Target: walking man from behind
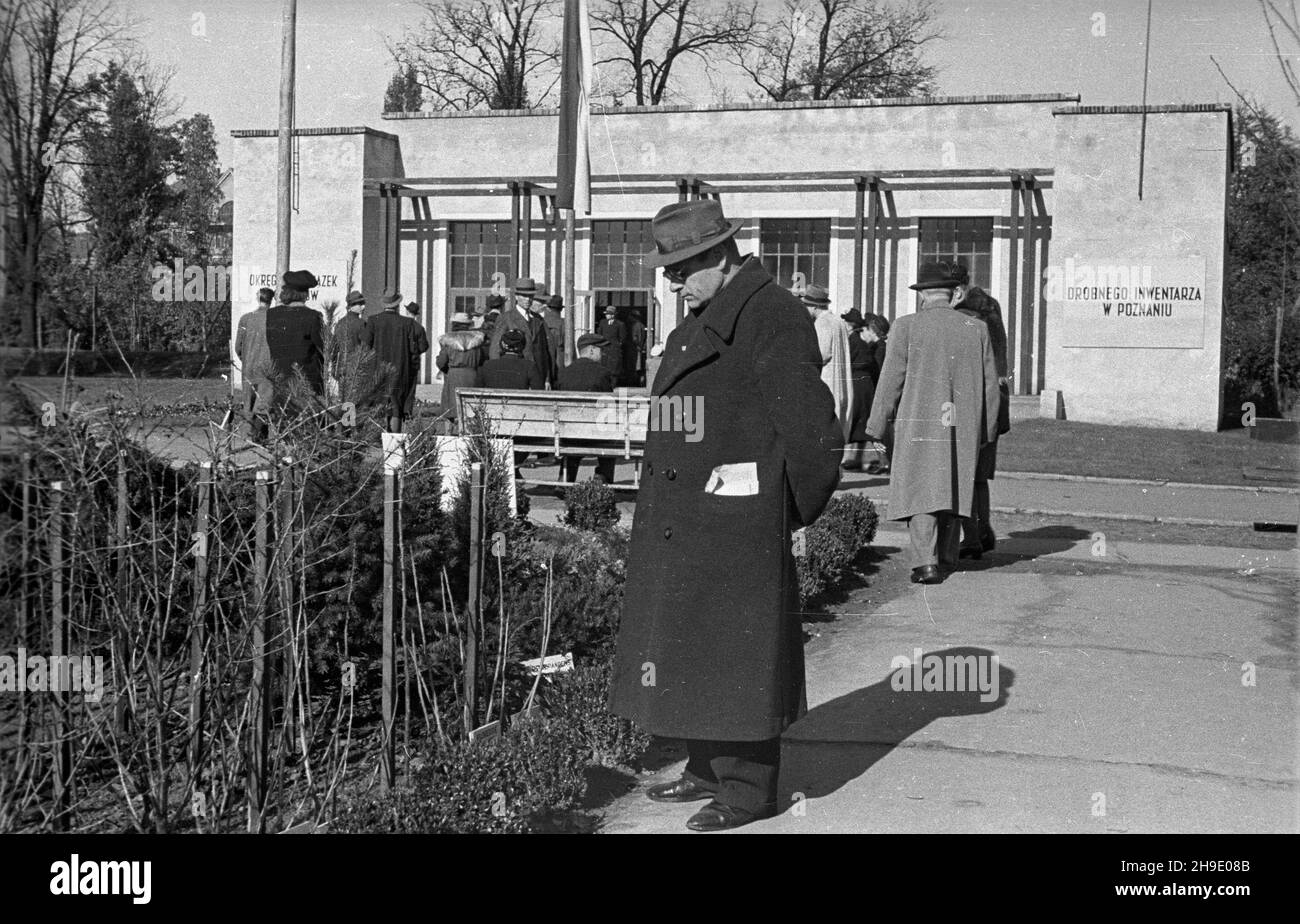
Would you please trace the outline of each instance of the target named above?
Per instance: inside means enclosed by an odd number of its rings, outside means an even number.
[[[920,310],[895,321],[866,429],[870,439],[881,440],[892,418],[895,426],[893,459],[888,506],[890,519],[907,520],[913,557],[912,582],[934,585],[943,581],[943,570],[957,566],[957,517],[972,516],[976,465],[981,445],[995,438],[1000,397],[995,364],[987,326],[952,309],[959,283],[955,267],[945,263],[924,263],[912,288],[921,294]]]

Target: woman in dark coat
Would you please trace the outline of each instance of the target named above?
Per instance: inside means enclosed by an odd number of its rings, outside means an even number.
[[[451,331],[439,337],[440,352],[436,360],[437,367],[444,375],[440,405],[442,409],[440,417],[444,420],[447,431],[453,434],[457,432],[458,407],[457,393],[460,388],[471,388],[480,386],[479,369],[484,360],[483,346],[485,339],[483,332],[474,330],[472,321],[467,314],[457,313],[451,317]]]
[[[872,400],[884,364],[887,347],[887,339],[890,326],[887,319],[877,314],[869,314],[864,320],[864,325],[859,335],[870,351],[868,370],[871,384],[870,389]],[[878,452],[878,459],[872,462],[866,470],[871,474],[881,474],[888,473],[890,469],[889,457],[893,438],[893,426],[891,422],[887,433],[883,435],[884,452]],[[867,405],[867,416],[870,412],[870,401]]]
[[[1007,336],[998,301],[980,287],[969,287],[956,307],[958,312],[983,321],[987,328],[996,367],[1001,398],[998,411],[997,432],[999,436],[1010,431]],[[997,437],[980,447],[975,476],[975,497],[974,516],[962,520],[962,536],[961,557],[979,559],[983,553],[995,549],[996,538],[990,522],[990,491],[988,482],[994,477],[996,467]]]

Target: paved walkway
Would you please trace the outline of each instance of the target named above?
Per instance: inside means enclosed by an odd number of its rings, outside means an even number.
[[[1294,832],[1300,829],[1300,789],[1297,785],[1297,552],[1114,543],[1099,557],[1090,540],[1009,540],[995,554],[931,588],[906,583],[905,534],[889,529],[875,543],[888,556],[867,587],[856,592],[807,647],[809,714],[785,734],[781,792],[783,814],[736,833],[895,832]],[[990,692],[898,692],[891,681],[896,658],[912,658],[917,649],[926,654],[978,656],[990,670]],[[682,832],[693,806],[658,805],[643,798],[644,787],[677,777],[684,763],[676,761],[637,781],[637,789],[606,807],[605,832]]]

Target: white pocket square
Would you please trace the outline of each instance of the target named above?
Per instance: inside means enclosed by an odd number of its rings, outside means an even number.
[[[714,468],[705,487],[706,493],[722,496],[755,496],[759,490],[756,462],[721,464]]]

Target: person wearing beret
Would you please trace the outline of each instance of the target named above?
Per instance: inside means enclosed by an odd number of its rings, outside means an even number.
[[[601,360],[602,351],[611,345],[598,334],[588,333],[580,336],[577,341],[578,355],[573,362],[561,368],[558,377],[558,391],[613,393],[616,383],[615,378]],[[616,459],[612,456],[597,456],[596,475],[608,484],[614,483]],[[569,455],[564,457],[562,463],[562,477],[565,482],[575,482],[581,462],[581,457]]]
[[[524,333],[516,329],[503,330],[500,340],[501,355],[483,364],[480,371],[481,386],[485,388],[513,390],[544,390],[545,380],[535,363],[525,353],[527,343]]]
[[[300,373],[311,391],[318,395],[323,393],[324,341],[324,327],[321,315],[306,305],[310,290],[319,285],[316,277],[307,270],[285,272],[282,278],[283,284],[279,294],[280,304],[268,308],[266,324],[266,339],[276,378],[275,405],[282,410],[286,407]]]
[[[974,516],[962,521],[962,540],[959,557],[980,559],[983,553],[992,551],[996,545],[996,537],[990,522],[990,495],[989,482],[995,475],[998,437],[1010,431],[1010,402],[1007,351],[1007,336],[998,301],[980,287],[970,285],[969,273],[965,265],[958,263],[958,276],[961,286],[956,302],[958,312],[981,320],[988,328],[998,378],[1001,400],[998,417],[997,436],[981,447],[976,469]]]
[[[422,327],[400,312],[403,297],[397,291],[384,294],[382,301],[383,311],[369,318],[363,343],[374,351],[376,362],[387,368],[389,376],[386,392],[386,427],[389,432],[401,432],[406,419],[413,411],[419,357],[430,348]]]
[[[957,567],[958,517],[972,517],[977,462],[981,446],[996,438],[1000,399],[997,371],[987,325],[952,309],[960,284],[955,267],[945,263],[923,263],[911,288],[921,293],[920,310],[895,320],[867,426],[868,434],[879,440],[892,419],[895,427],[888,507],[889,519],[907,521],[913,561],[912,582],[927,584],[942,583],[943,571]]]
[[[741,254],[734,237],[744,220],[726,218],[718,201],[707,199],[667,204],[650,223],[657,250],[642,257],[644,265],[662,267],[672,293],[681,295],[689,313],[668,335],[652,390],[652,410],[633,522],[626,583],[609,698],[610,709],[654,735],[685,740],[688,759],[681,778],[646,790],[653,802],[708,802],[685,821],[691,831],[715,831],[738,827],[776,814],[781,734],[806,712],[802,626],[792,532],[816,522],[838,486],[844,441],[830,393],[820,379],[821,355],[813,322],[797,298],[774,280],[756,257]]]
[[[544,320],[531,311],[532,302],[538,291],[534,279],[525,277],[516,280],[514,288],[514,304],[504,307],[495,325],[489,345],[489,357],[494,360],[502,355],[501,338],[507,330],[517,330],[525,336],[523,355],[531,360],[541,374],[543,381],[548,383],[552,380],[551,363],[551,353]]]

